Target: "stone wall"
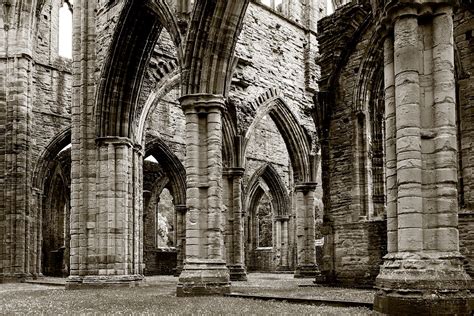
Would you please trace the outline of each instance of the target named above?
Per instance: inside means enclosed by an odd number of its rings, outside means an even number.
[[[474,139],[474,36],[474,13],[466,8],[462,7],[455,13],[454,24],[454,35],[456,47],[456,67],[458,100],[458,123],[460,128],[458,130],[460,137],[458,144],[460,154],[459,159],[461,168],[459,175],[460,184],[459,188],[460,194],[460,205],[463,210],[470,211],[474,211],[474,162],[472,158],[474,155],[474,144],[472,140]]]
[[[324,182],[325,222],[323,228],[326,237],[324,266],[327,274],[334,282],[370,284],[378,273],[378,267],[385,252],[384,246],[386,242],[386,229],[382,220],[370,221],[370,212],[364,211],[364,201],[370,200],[370,195],[360,190],[371,183],[361,183],[360,176],[365,173],[370,174],[370,168],[359,165],[367,151],[359,144],[360,136],[367,137],[365,125],[360,126],[360,122],[367,124],[368,113],[364,112],[364,102],[360,103],[366,96],[358,94],[361,88],[375,89],[378,80],[382,80],[381,76],[376,74],[383,70],[376,65],[381,65],[381,41],[374,37],[374,28],[369,7],[363,2],[349,4],[340,8],[332,15],[320,21],[318,26],[321,56],[318,61],[321,67],[320,91],[330,91],[330,112],[325,119],[329,121],[329,133],[325,166],[327,170]],[[461,209],[459,224],[461,250],[470,263],[472,250],[471,236],[468,232],[471,225],[470,204],[472,175],[471,169],[472,145],[472,101],[473,81],[469,73],[473,64],[472,32],[474,25],[471,11],[461,8],[455,15],[455,32],[459,105],[460,163],[462,167],[460,174],[460,202]],[[377,91],[366,94],[370,97],[377,96]],[[366,78],[374,83],[365,86]],[[365,222],[366,214],[369,214],[369,221]],[[371,240],[367,237],[370,232]],[[376,229],[369,225],[376,225]]]
[[[22,17],[19,22],[14,20],[19,16],[10,16],[10,27],[8,33],[3,27],[3,13],[2,17],[2,39],[5,33],[11,36],[1,45],[0,70],[0,80],[8,88],[0,93],[0,128],[2,135],[8,136],[0,144],[0,165],[7,166],[7,170],[0,170],[0,183],[2,183],[2,193],[6,192],[7,196],[0,196],[0,221],[2,226],[8,221],[2,212],[12,207],[19,218],[25,218],[23,225],[18,222],[16,231],[0,228],[1,236],[16,243],[15,247],[10,248],[5,252],[0,246],[0,260],[5,260],[0,270],[14,268],[19,276],[40,274],[37,257],[41,255],[41,243],[34,243],[41,239],[41,230],[36,223],[42,216],[42,209],[38,208],[44,188],[40,187],[34,188],[33,176],[43,161],[39,161],[46,149],[59,134],[70,127],[71,99],[71,61],[58,56],[59,1],[45,1],[40,10],[28,13],[29,8],[22,8]],[[28,30],[25,25],[34,21],[35,21]],[[14,255],[16,263],[8,262]],[[54,148],[56,154],[63,148]],[[19,253],[13,254],[13,249],[18,249]],[[4,125],[3,118],[9,123]],[[17,187],[16,192],[10,190]]]
[[[466,270],[473,278],[474,274],[474,212],[461,212],[459,215],[459,229],[460,249],[461,253],[465,256],[465,264]]]
[[[244,28],[236,48],[236,54],[241,60],[237,66],[229,95],[237,110],[237,124],[239,132],[243,134],[253,121],[256,113],[248,111],[250,102],[254,101],[260,94],[271,88],[278,88],[292,112],[297,116],[302,125],[310,132],[314,132],[314,124],[309,114],[312,103],[312,92],[308,92],[305,76],[306,68],[305,61],[306,29],[301,26],[263,6],[251,3],[244,24]],[[244,188],[255,171],[266,163],[272,163],[290,193],[293,186],[292,174],[288,151],[279,130],[267,114],[251,134],[246,156]],[[147,134],[163,138],[184,165],[184,128],[185,116],[177,100],[180,92],[176,89],[167,94],[155,107],[148,120]],[[155,66],[176,57],[168,34],[164,31],[155,50]],[[155,71],[148,71],[140,99],[141,103],[145,102],[157,81]],[[293,235],[296,229],[290,225]]]
[[[379,271],[379,267],[382,263],[382,258],[386,253],[386,221],[381,220],[339,225],[334,226],[334,243],[335,253],[332,259],[334,263],[334,273],[332,276],[330,271],[321,271],[327,275],[330,281],[334,274],[337,277],[331,281],[349,286],[368,287],[372,286]],[[325,267],[328,263],[324,262]]]
[[[459,162],[460,166],[459,175],[459,193],[460,197],[459,201],[461,209],[459,216],[459,228],[460,250],[466,259],[466,270],[472,277],[474,273],[474,218],[473,214],[474,208],[474,163],[472,158],[474,153],[474,106],[474,12],[466,7],[461,7],[456,13],[454,19],[454,33],[456,48],[456,56],[458,59],[456,65],[458,104],[458,123],[460,128],[458,130]]]
[[[370,8],[363,4],[353,3],[340,8],[332,15],[320,21],[318,25],[321,56],[318,61],[321,66],[320,90],[332,92],[329,102],[330,112],[324,119],[328,121],[328,135],[326,151],[323,155],[326,159],[322,166],[327,169],[324,184],[324,196],[325,212],[323,230],[325,236],[323,269],[328,281],[359,286],[368,286],[372,285],[379,271],[379,266],[386,251],[386,221],[373,218],[369,211],[372,202],[369,195],[371,184],[362,175],[370,170],[367,158],[366,145],[359,135],[366,137],[370,124],[369,119],[368,104],[361,106],[355,103],[361,77],[368,76],[371,70],[364,67],[364,62],[374,44],[371,40],[374,28],[370,22]]]
[[[155,275],[173,275],[175,272],[177,264],[177,254],[176,250],[155,249],[144,252],[144,261],[145,265],[144,274],[148,276]]]

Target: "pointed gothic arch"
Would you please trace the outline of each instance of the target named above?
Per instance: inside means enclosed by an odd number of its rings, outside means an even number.
[[[163,169],[170,182],[169,184],[169,188],[175,200],[176,205],[186,205],[186,171],[183,165],[176,155],[172,152],[167,144],[161,138],[156,138],[146,144],[146,152],[145,156],[153,155]]]
[[[262,179],[266,184],[272,197],[272,203],[275,215],[280,217],[289,216],[290,206],[290,202],[288,193],[282,180],[274,166],[268,163],[263,165],[258,169],[255,172],[252,176],[247,187],[246,193],[247,199],[246,205],[249,213],[257,207],[260,199],[264,192],[264,191],[260,182]]]
[[[384,157],[385,129],[385,112],[383,84],[383,43],[378,32],[374,32],[371,36],[358,70],[357,83],[354,88],[352,113],[354,124],[353,138],[354,142],[354,164],[353,175],[355,185],[353,189],[353,202],[352,207],[356,218],[361,216],[368,219],[381,218],[385,212],[385,199],[386,194]]]
[[[42,192],[46,181],[50,176],[52,168],[53,170],[54,161],[57,156],[67,145],[71,144],[71,129],[72,128],[68,127],[54,137],[39,156],[34,169],[32,178],[33,188]]]
[[[246,229],[245,230],[247,247],[246,256],[247,265],[250,270],[267,270],[269,271],[282,268],[287,270],[288,266],[288,220],[290,216],[290,202],[288,193],[283,182],[275,169],[272,165],[267,163],[263,165],[255,171],[250,180],[246,190],[246,200],[245,207],[247,211]],[[271,216],[271,230],[265,235],[271,234],[272,238],[272,247],[260,246],[260,237],[259,208],[264,197],[269,197],[272,211]]]
[[[161,0],[136,1],[128,0],[124,6],[114,36],[103,71],[96,104],[97,137],[115,136],[133,138],[134,132],[134,122],[136,118],[136,104],[138,100],[144,74],[161,31],[165,27],[169,32],[178,51],[178,61],[182,60],[181,43],[181,37],[176,19],[167,4]]]
[[[186,48],[183,71],[183,76],[182,95],[204,93],[220,95],[226,96],[231,81],[233,62],[234,49],[241,29],[244,16],[250,0],[231,1],[197,0],[194,6],[192,17],[186,43]]]
[[[316,176],[317,161],[315,156],[312,152],[312,140],[310,135],[301,124],[296,116],[291,110],[283,98],[276,89],[269,89],[250,104],[255,109],[257,113],[254,120],[246,132],[244,142],[243,157],[245,157],[247,146],[251,136],[261,119],[268,114],[274,122],[282,137],[288,150],[294,174],[295,183],[315,182]]]
[[[69,208],[71,177],[70,173],[71,159],[71,153],[70,149],[64,150],[71,142],[71,128],[66,128],[55,136],[45,148],[39,156],[33,170],[32,179],[33,197],[30,212],[30,217],[36,219],[36,224],[30,227],[31,236],[28,241],[30,250],[28,254],[30,265],[30,271],[35,275],[39,275],[44,272],[43,267],[45,258],[43,252],[43,232],[45,228],[43,224],[47,210],[50,210],[53,204],[58,206],[58,202],[63,203],[65,202]],[[53,187],[60,188],[66,186],[65,190],[60,194],[53,191]],[[66,247],[66,252],[63,256],[68,256],[69,247]],[[68,227],[65,227],[66,231],[66,236],[69,236]],[[59,268],[59,273],[61,272],[61,268]],[[67,192],[69,196],[65,196]],[[64,199],[60,202],[63,197]]]

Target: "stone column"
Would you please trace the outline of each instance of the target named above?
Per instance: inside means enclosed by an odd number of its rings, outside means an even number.
[[[284,271],[288,271],[290,270],[288,262],[288,226],[289,216],[280,216],[276,218],[277,234],[278,247],[280,248],[280,264],[277,270]]]
[[[43,202],[44,196],[43,191],[35,188],[33,191],[34,199],[33,197],[34,204],[33,208],[35,215],[35,229],[34,227],[35,232],[34,236],[36,237],[34,248],[34,257],[36,262],[34,264],[34,269],[32,269],[34,277],[43,277],[42,270],[42,258],[41,258],[43,238],[42,233],[42,229],[43,217],[42,219]]]
[[[385,89],[387,160],[387,181],[388,203],[387,214],[388,236],[388,251],[376,282],[379,291],[375,297],[374,310],[387,314],[447,314],[470,315],[469,299],[474,303],[469,291],[471,280],[464,270],[462,258],[459,252],[459,243],[457,227],[457,145],[456,134],[454,60],[452,11],[448,0],[439,3],[429,2],[418,6],[408,4],[392,7],[391,16],[394,26],[393,35],[388,35],[384,44],[385,66]]]
[[[304,183],[302,184],[297,184],[295,188],[296,204],[296,221],[297,265],[294,277],[297,278],[318,278],[321,274],[316,262],[315,243],[315,205],[314,192],[316,188],[316,183]]]
[[[397,185],[397,173],[396,169],[397,165],[396,144],[395,107],[395,82],[394,69],[393,40],[393,36],[389,36],[385,39],[384,46],[384,75],[385,97],[385,116],[386,140],[385,138],[386,154],[385,160],[386,166],[387,205],[386,207],[387,225],[387,250],[389,254],[397,251],[398,243],[398,229],[397,206],[397,196],[398,192]]]
[[[31,189],[31,182],[32,142],[30,134],[34,128],[31,123],[33,105],[34,89],[33,74],[35,70],[34,49],[35,26],[33,22],[36,18],[33,5],[26,5],[19,1],[3,1],[0,5],[0,19],[2,27],[0,35],[0,142],[0,241],[0,283],[22,281],[33,276],[31,269],[36,260],[33,253],[34,243],[34,218],[29,209]]]
[[[230,233],[230,245],[227,246],[228,256],[227,254],[228,260],[227,265],[229,269],[231,281],[246,281],[247,279],[246,269],[244,261],[244,241],[243,243],[244,235],[244,223],[242,207],[242,188],[241,183],[244,170],[243,168],[227,168],[224,173],[228,180],[229,186],[228,190],[229,198],[229,205],[227,206],[228,216],[231,217],[230,224],[231,222]]]
[[[223,203],[222,198],[222,110],[224,106],[224,100],[222,96],[206,94],[194,94],[181,97],[180,101],[186,117],[186,157],[185,161],[187,185],[186,199],[188,209],[186,219],[186,256],[183,270],[180,276],[177,288],[177,296],[210,295],[217,295],[228,293],[230,289],[229,274],[223,255],[222,210]]]
[[[183,270],[185,254],[186,236],[186,215],[187,209],[186,205],[175,205],[176,219],[176,238],[177,260],[177,265],[175,273],[175,276],[179,276]]]
[[[129,139],[121,137],[106,137],[97,139],[98,160],[97,164],[96,209],[89,212],[88,216],[80,218],[75,214],[71,214],[71,226],[73,231],[80,229],[85,224],[85,235],[78,245],[73,238],[71,244],[71,275],[68,279],[66,286],[70,289],[83,287],[130,286],[135,285],[143,279],[143,222],[142,205],[143,201],[142,184],[142,168],[143,154],[140,148],[133,145]],[[78,247],[87,246],[87,257],[79,256]]]

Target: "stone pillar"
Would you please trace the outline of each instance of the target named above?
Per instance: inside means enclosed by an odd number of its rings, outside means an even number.
[[[315,241],[315,203],[314,194],[316,187],[316,183],[304,183],[302,184],[297,184],[295,188],[296,204],[296,227],[297,249],[297,265],[294,277],[297,278],[318,278],[321,274],[316,262]]]
[[[181,274],[184,264],[185,253],[186,237],[186,215],[187,209],[186,205],[175,205],[176,219],[176,238],[177,260],[177,265],[175,273],[175,276],[179,276]]]
[[[143,201],[142,184],[142,170],[143,154],[141,149],[133,145],[129,139],[120,137],[106,137],[97,139],[98,160],[97,165],[96,208],[84,217],[71,214],[71,274],[67,281],[66,287],[70,289],[85,287],[123,286],[134,286],[143,279],[143,222],[142,205]],[[78,254],[81,247],[86,247],[86,256]],[[77,230],[85,229],[85,234],[77,238]]]
[[[385,116],[386,140],[385,138],[386,154],[385,159],[386,169],[387,203],[386,209],[387,223],[387,252],[392,253],[397,251],[398,243],[398,229],[397,206],[397,173],[396,169],[397,165],[396,144],[395,109],[395,82],[394,69],[393,40],[393,36],[389,36],[385,39],[384,46],[384,62]]]
[[[206,94],[194,94],[181,97],[180,101],[186,117],[186,157],[185,161],[187,185],[186,199],[188,209],[186,219],[186,256],[183,270],[180,276],[177,288],[177,296],[212,295],[218,295],[228,293],[230,289],[229,274],[223,255],[223,239],[221,215],[223,203],[222,198],[222,110],[224,106],[224,100],[222,96]]]
[[[280,249],[280,264],[277,270],[284,271],[289,271],[290,269],[288,261],[288,249],[289,251],[288,242],[288,228],[289,216],[281,216],[276,218],[277,233],[278,239],[277,237],[278,244],[277,244]]]
[[[228,213],[230,226],[229,225],[230,233],[230,245],[227,245],[228,256],[227,267],[229,268],[230,278],[231,281],[246,281],[247,279],[246,269],[244,261],[244,223],[242,207],[242,188],[241,183],[244,170],[243,168],[227,168],[224,173],[225,177],[227,177],[229,185],[228,190],[229,192],[227,209]]]
[[[37,235],[36,242],[34,246],[34,251],[36,255],[36,263],[35,261],[34,266],[33,272],[36,277],[43,277],[43,271],[41,271],[42,266],[43,266],[41,257],[41,252],[43,245],[43,236],[42,231],[43,227],[43,215],[42,217],[43,203],[44,195],[42,190],[35,189],[33,190],[34,196],[34,200],[33,198],[34,203],[33,210],[35,210],[36,217],[36,221],[35,228],[36,232],[42,232],[35,235]]]
[[[470,315],[469,298],[473,304],[469,291],[471,280],[464,270],[462,258],[459,252],[459,243],[457,227],[457,150],[455,108],[455,87],[452,9],[446,1],[415,6],[407,4],[392,9],[391,17],[394,22],[393,36],[389,34],[385,41],[384,52],[387,163],[387,183],[388,203],[387,214],[388,236],[388,251],[375,284],[379,290],[375,299],[374,310],[386,314],[447,314]]]
[[[0,5],[0,20],[2,27],[0,33],[0,160],[0,241],[0,282],[21,281],[32,276],[31,266],[36,262],[34,255],[35,223],[33,222],[35,214],[31,214],[29,208],[31,189],[31,150],[32,146],[30,134],[34,128],[31,123],[33,106],[34,88],[33,76],[34,70],[34,41],[30,39],[35,37],[35,11],[32,4],[28,5],[19,1],[3,1]]]

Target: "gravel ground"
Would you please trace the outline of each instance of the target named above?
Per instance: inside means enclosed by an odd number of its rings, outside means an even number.
[[[272,301],[262,301],[247,299],[224,297],[203,297],[179,298],[175,297],[177,278],[165,276],[148,278],[144,286],[134,288],[95,289],[67,291],[62,288],[33,284],[0,284],[0,315],[371,315],[371,311],[364,308],[347,308],[323,306],[313,306]],[[291,275],[257,274],[250,274],[249,282],[233,282],[232,288],[233,292],[246,290],[248,294],[255,290],[260,294],[275,293],[279,291],[291,293],[291,289],[308,293],[322,291],[327,288],[297,288],[304,280],[294,280]],[[298,296],[295,292],[290,296]],[[337,289],[342,293],[346,290]],[[338,292],[330,292],[336,294],[340,296]]]

